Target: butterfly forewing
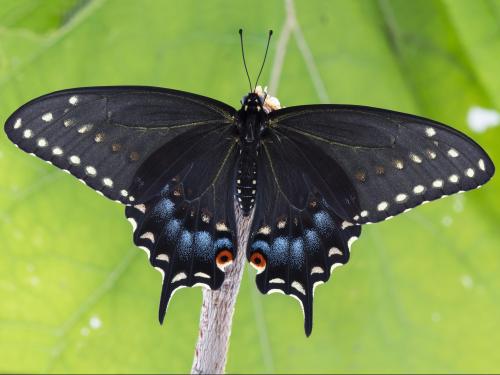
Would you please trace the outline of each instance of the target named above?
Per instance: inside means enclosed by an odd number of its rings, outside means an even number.
[[[359,210],[347,220],[357,223],[375,222],[386,219],[426,202],[451,194],[475,188],[487,182],[494,173],[494,167],[488,155],[473,141],[466,136],[443,124],[416,116],[390,111],[366,107],[337,105],[320,105],[314,106],[292,107],[274,112],[270,116],[270,125],[280,136],[286,136],[295,143],[301,143],[306,139],[329,156],[331,164],[339,165],[352,185],[355,189],[359,205]],[[325,174],[333,173],[327,167],[319,170]]]
[[[233,121],[234,109],[218,101],[193,94],[172,90],[147,87],[99,87],[66,90],[40,97],[24,105],[9,118],[5,126],[6,133],[12,141],[22,149],[52,163],[76,176],[91,187],[109,198],[128,204],[135,201],[135,197],[129,191],[137,171],[153,152],[178,136],[194,129],[201,133],[204,129],[227,126]]]

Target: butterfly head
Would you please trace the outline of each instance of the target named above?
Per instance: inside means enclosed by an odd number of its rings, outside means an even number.
[[[241,103],[243,107],[242,107],[245,112],[260,112],[263,108],[264,102],[264,98],[260,96],[255,92],[251,92],[242,98]]]
[[[240,136],[241,142],[245,144],[252,144],[259,141],[264,130],[265,130],[267,122],[267,115],[263,106],[264,100],[257,93],[252,92],[242,99],[242,106],[238,114],[239,122],[238,120],[237,130]]]

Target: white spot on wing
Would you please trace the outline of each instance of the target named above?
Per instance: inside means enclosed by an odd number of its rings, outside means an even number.
[[[455,158],[459,156],[459,155],[458,151],[453,148],[450,148],[448,151],[448,155],[453,158]]]
[[[453,183],[457,183],[459,180],[459,179],[458,175],[454,174],[452,175],[450,175],[448,179],[449,181]]]
[[[322,268],[318,266],[311,268],[311,275],[316,274],[320,274],[324,273],[324,272],[323,268]]]
[[[143,204],[137,204],[139,205],[135,205],[134,208],[135,208],[144,214],[146,211],[146,206]]]
[[[399,159],[395,159],[393,163],[394,163],[395,168],[396,168],[400,170],[402,170],[404,167],[403,161]]]
[[[97,172],[95,168],[92,166],[86,166],[85,169],[86,174],[93,177],[96,176]]]
[[[198,272],[193,275],[196,277],[198,277],[210,279],[211,277],[211,276],[203,272]]]
[[[74,120],[72,119],[65,119],[63,122],[63,123],[65,127],[69,127],[73,125],[74,124]]]
[[[354,225],[352,223],[347,221],[343,221],[341,225],[342,230],[343,229],[347,229],[345,228],[349,227]]]
[[[146,232],[139,237],[142,239],[146,239],[152,242],[153,243],[155,242],[155,238],[153,233],[151,232]]]
[[[307,293],[302,285],[302,284],[297,281],[293,281],[291,285],[291,287],[295,289],[301,293],[301,294],[305,295]]]
[[[439,179],[437,179],[433,181],[432,186],[435,188],[439,188],[443,187],[443,180]]]
[[[33,134],[32,130],[28,129],[25,129],[23,133],[23,138],[29,139],[30,138],[34,135]]]
[[[42,115],[42,120],[46,122],[49,122],[53,120],[53,116],[51,112],[49,112]]]
[[[485,164],[483,160],[484,159],[479,159],[478,164],[478,168],[479,166],[480,170],[485,171]]]
[[[284,284],[285,282],[286,281],[280,278],[274,278],[270,280],[269,279],[269,283],[280,284]]]
[[[416,194],[421,194],[425,191],[425,187],[422,185],[418,185],[414,187],[413,192]]]
[[[411,160],[416,163],[420,163],[422,162],[422,158],[419,156],[413,153],[409,153],[411,154],[409,155]]]
[[[91,124],[86,124],[82,126],[78,129],[78,133],[83,134],[89,131],[93,128],[93,125]]]
[[[258,233],[266,235],[269,235],[271,232],[271,227],[267,225],[266,225],[262,227],[258,230]]]
[[[364,210],[362,212],[361,210],[360,216],[363,217],[367,217],[368,215],[368,211]]]
[[[109,187],[113,187],[113,182],[110,178],[106,177],[102,179],[102,183],[106,186]]]
[[[39,147],[43,147],[41,148],[48,146],[48,143],[46,139],[44,138],[39,138],[37,141],[37,146]]]
[[[160,254],[156,256],[156,260],[164,261],[169,262],[169,256],[166,254]]]
[[[176,282],[187,278],[187,276],[184,272],[180,272],[176,275],[175,275],[171,282],[171,283],[175,283]]]
[[[377,206],[377,210],[379,211],[383,211],[387,209],[389,205],[388,204],[386,201],[384,201],[380,202]]]
[[[121,196],[126,197],[128,196],[128,191],[123,189],[123,190],[120,191]]]
[[[435,129],[431,127],[427,127],[425,130],[426,135],[429,137],[433,137],[436,133]]]
[[[398,194],[395,198],[395,201],[399,203],[401,203],[405,201],[406,201],[407,197],[408,197],[407,194],[402,193]]]
[[[286,220],[279,220],[277,224],[278,229],[284,229],[286,225]]]
[[[70,104],[75,105],[78,103],[78,98],[75,94],[74,96],[71,96],[68,101],[69,101]]]
[[[69,157],[69,160],[71,164],[75,165],[79,165],[80,163],[81,162],[79,157],[75,155],[73,155]]]
[[[466,176],[471,178],[474,177],[475,173],[473,168],[468,168],[465,172],[465,174]]]
[[[217,231],[221,231],[228,232],[229,230],[227,226],[224,222],[220,221],[216,223],[216,229]]]
[[[13,128],[15,129],[19,129],[22,125],[22,120],[21,118],[17,118],[14,124]]]
[[[342,255],[342,252],[336,247],[331,247],[329,250],[328,256],[330,257],[334,255]]]
[[[58,148],[57,146],[52,148],[52,154],[55,155],[59,156],[63,154],[63,150],[59,147]]]

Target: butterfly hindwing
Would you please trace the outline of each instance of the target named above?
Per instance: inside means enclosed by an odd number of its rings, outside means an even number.
[[[160,149],[164,154],[164,159],[160,160],[153,154],[150,160],[145,161],[143,170],[138,173],[139,179],[146,182],[145,186],[164,186],[158,190],[154,188],[145,189],[146,193],[137,195],[142,203],[127,207],[125,214],[134,227],[134,243],[147,252],[151,265],[160,270],[163,276],[163,284],[159,312],[160,321],[163,321],[169,300],[175,291],[181,287],[200,285],[218,290],[224,279],[224,270],[236,256],[234,204],[234,165],[236,150],[235,139],[226,136],[230,129],[211,132],[209,136],[203,138],[202,144],[192,143],[191,137],[179,136],[171,149]],[[169,153],[179,150],[189,150],[191,146],[194,150],[192,154],[182,154],[177,160]],[[164,172],[157,174],[157,169]]]
[[[312,329],[313,294],[315,286],[328,280],[332,269],[349,261],[350,247],[360,234],[361,228],[348,222],[344,218],[356,205],[356,199],[353,188],[339,179],[343,173],[319,176],[311,163],[321,163],[324,156],[316,151],[313,144],[306,142],[295,144],[288,139],[271,132],[267,141],[263,143],[258,160],[257,202],[247,254],[250,263],[258,270],[257,283],[259,290],[264,293],[282,292],[299,300],[304,312],[306,334],[309,335]],[[337,171],[336,166],[331,164],[331,171]]]
[[[235,112],[233,108],[215,100],[190,93],[161,88],[134,86],[118,86],[69,89],[49,94],[33,100],[23,106],[11,115],[4,126],[8,136],[18,147],[43,159],[69,172],[91,187],[111,199],[127,204],[136,203],[136,198],[130,191],[131,185],[138,186],[134,178],[144,161],[159,148],[166,145],[181,134],[192,131],[203,132],[231,124]]]
[[[384,220],[421,204],[447,195],[476,188],[489,180],[494,172],[494,165],[482,148],[465,135],[441,123],[415,116],[391,111],[367,107],[342,105],[313,105],[282,109],[271,113],[269,122],[271,127],[279,134],[288,138],[297,143],[306,140],[325,153],[332,163],[340,166],[348,180],[355,188],[360,210],[346,220],[360,224]],[[320,167],[323,174],[331,173],[329,169]]]

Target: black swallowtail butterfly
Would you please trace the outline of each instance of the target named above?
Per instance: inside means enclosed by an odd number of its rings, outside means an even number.
[[[151,87],[118,86],[79,88],[60,91],[31,100],[12,114],[4,125],[7,136],[19,147],[70,173],[106,197],[126,205],[126,215],[134,228],[134,243],[148,252],[150,263],[164,274],[159,316],[162,322],[171,294],[181,287],[201,284],[212,289],[219,289],[224,279],[224,270],[236,256],[234,198],[238,200],[242,212],[247,215],[256,208],[246,257],[257,270],[256,285],[262,293],[281,292],[299,299],[304,311],[306,335],[311,333],[314,287],[328,280],[333,269],[348,262],[351,244],[360,236],[362,224],[379,222],[424,203],[455,193],[479,187],[493,177],[494,165],[483,149],[467,136],[439,122],[403,113],[355,105],[310,105],[277,109],[271,97],[256,88],[243,98],[240,111],[213,99],[181,91]]]

